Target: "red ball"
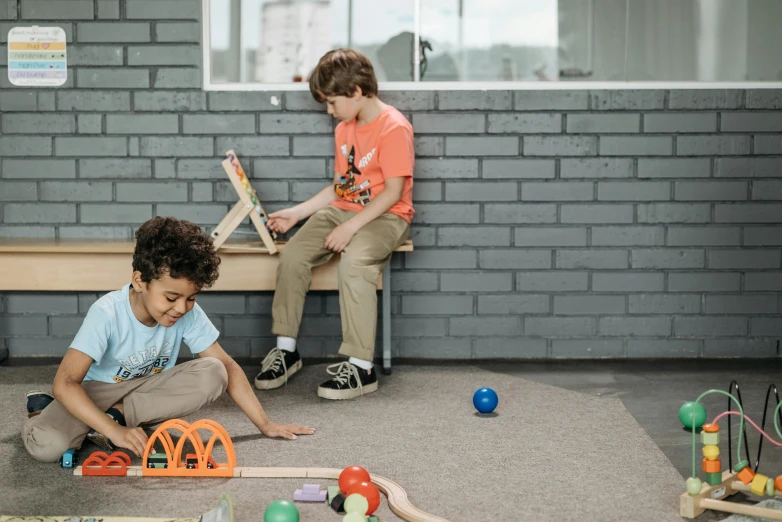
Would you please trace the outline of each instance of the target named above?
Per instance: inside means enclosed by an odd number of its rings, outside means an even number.
[[[367,470],[359,466],[351,466],[344,469],[339,476],[338,484],[341,493],[345,494],[352,485],[362,482],[371,482],[370,476]]]
[[[380,493],[376,486],[372,483],[367,481],[363,481],[355,484],[347,491],[347,496],[358,493],[366,498],[369,505],[367,515],[374,513],[379,506],[380,502]]]

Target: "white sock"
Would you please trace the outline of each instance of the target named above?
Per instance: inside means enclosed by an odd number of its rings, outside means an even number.
[[[369,370],[373,368],[374,364],[373,362],[359,359],[354,357],[350,357],[349,362],[354,365],[365,370]]]
[[[293,352],[296,350],[296,339],[289,337],[278,336],[277,341],[277,347],[281,349],[286,351]]]

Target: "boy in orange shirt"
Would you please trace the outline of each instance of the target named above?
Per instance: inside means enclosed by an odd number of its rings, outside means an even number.
[[[343,341],[338,353],[350,357],[347,361],[330,366],[327,371],[334,377],[318,386],[318,396],[329,399],[348,399],[377,391],[377,376],[373,366],[377,317],[377,280],[395,249],[406,241],[414,212],[412,201],[414,147],[412,126],[400,112],[377,97],[377,83],[371,63],[365,56],[354,50],[336,49],[323,56],[312,73],[309,84],[314,99],[327,103],[328,113],[340,121],[335,130],[336,147],[335,172],[333,182],[304,203],[270,214],[268,226],[276,232],[285,233],[301,220],[309,218],[281,252],[272,311],[272,332],[278,336],[277,345],[264,359],[254,384],[259,390],[281,387],[302,365],[296,342],[306,294],[310,286],[312,268],[328,261],[334,253],[341,253],[339,268],[340,305]]]

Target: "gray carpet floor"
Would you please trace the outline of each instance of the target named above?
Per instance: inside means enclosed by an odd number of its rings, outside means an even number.
[[[314,391],[325,375],[324,366],[307,367],[284,388],[259,394],[269,415],[275,420],[312,425],[318,434],[293,441],[272,440],[261,436],[226,395],[187,421],[209,418],[221,423],[233,438],[239,466],[343,467],[355,464],[393,480],[405,488],[414,506],[451,520],[467,522],[517,520],[554,521],[680,521],[677,502],[685,484],[682,477],[617,399],[598,398],[464,365],[460,366],[398,366],[391,377],[381,377],[380,391],[358,400],[334,402],[319,399]],[[261,520],[265,506],[276,498],[292,499],[293,492],[305,479],[184,479],[76,477],[55,464],[39,464],[26,454],[19,435],[24,421],[24,392],[35,388],[49,389],[56,367],[0,367],[0,478],[0,515],[108,515],[178,517],[198,515],[214,506],[221,491],[232,495],[238,522]],[[495,415],[481,417],[471,405],[472,392],[483,385],[495,388],[501,400]],[[325,521],[342,519],[324,505],[298,504],[304,521]],[[377,516],[384,521],[398,520],[383,500]],[[96,448],[85,444],[82,455]],[[336,481],[320,480],[323,487]]]

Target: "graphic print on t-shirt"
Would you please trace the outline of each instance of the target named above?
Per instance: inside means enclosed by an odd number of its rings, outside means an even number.
[[[169,362],[172,350],[166,342],[161,349],[153,347],[147,350],[141,350],[125,359],[118,359],[117,362],[120,366],[113,378],[115,382],[123,382],[129,379],[146,376],[146,375],[160,373]]]
[[[355,147],[351,146],[350,152],[346,153],[347,149],[347,145],[342,145],[340,149],[347,159],[348,165],[346,171],[335,186],[335,192],[337,197],[365,206],[371,200],[371,189],[367,188],[370,184],[369,180],[356,179],[356,176],[361,176],[361,171],[355,165]],[[374,149],[361,160],[359,164],[362,168],[369,162],[374,154]]]

